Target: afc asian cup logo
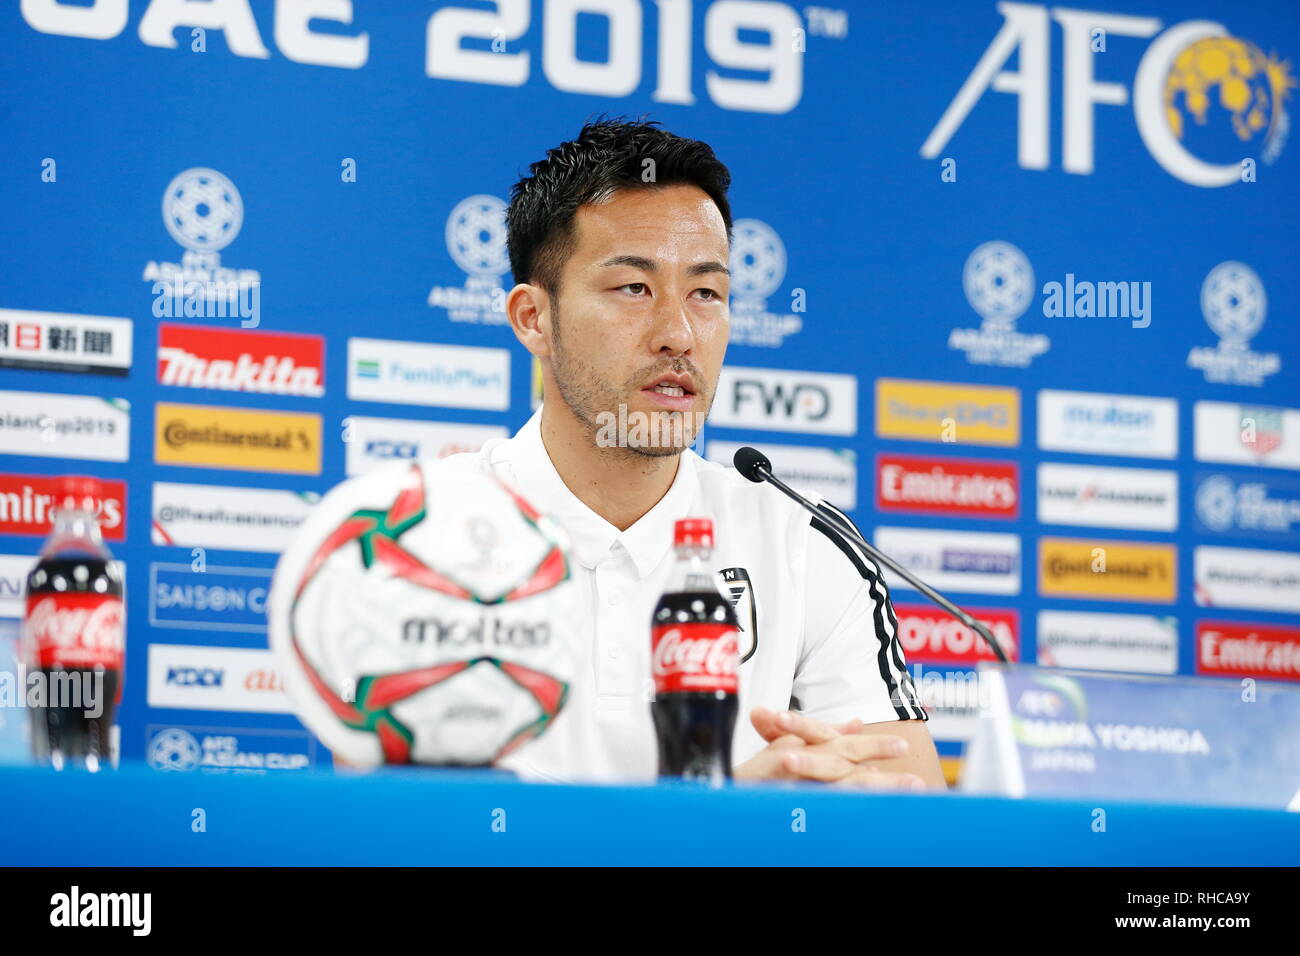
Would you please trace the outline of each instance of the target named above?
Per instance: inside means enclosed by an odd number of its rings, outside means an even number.
[[[1261,327],[1265,318],[1267,303],[1264,287],[1256,273],[1241,262],[1229,261],[1216,266],[1205,278],[1201,291],[1201,306],[1206,322],[1223,341],[1224,345],[1244,348]]]
[[[148,764],[156,770],[171,771],[192,771],[199,765],[201,753],[198,742],[192,734],[180,728],[167,728],[157,733],[150,742],[147,756]]]
[[[1050,348],[1050,339],[1044,334],[1022,334],[1016,331],[1015,322],[1028,308],[1036,292],[1034,272],[1027,256],[1015,245],[1000,239],[980,244],[968,257],[962,271],[963,290],[970,305],[982,320],[980,329],[956,328],[951,331],[948,342],[950,348],[965,351],[970,364],[1012,367],[1028,367],[1033,359]]]
[[[164,192],[162,204],[163,220],[170,235],[183,247],[198,252],[216,252],[226,247],[236,238],[242,225],[244,209],[240,193],[230,180],[217,171],[207,168],[192,168],[181,173],[173,179]]]
[[[502,277],[510,268],[507,244],[506,203],[493,195],[479,194],[465,198],[454,207],[446,221],[445,236],[447,249],[453,261],[466,275],[464,286],[436,285],[431,288],[426,301],[429,307],[446,308],[450,321],[489,324],[505,324],[507,320],[504,308],[505,292],[501,284]]]
[[[475,195],[462,200],[453,210],[446,223],[446,242],[450,255],[458,267],[471,276],[498,279],[509,269],[506,238],[506,204],[497,197],[488,195]]]
[[[1025,312],[1029,305],[1035,290],[1034,274],[1029,260],[1020,249],[1008,242],[995,240],[983,244],[976,248],[967,259],[963,272],[963,287],[970,305],[982,318],[987,327],[1011,328],[1017,318]]]
[[[1263,283],[1253,269],[1239,261],[1226,261],[1214,267],[1205,278],[1201,288],[1200,304],[1205,321],[1220,339],[1216,347],[1196,347],[1189,352],[1188,367],[1203,371],[1207,381],[1260,387],[1268,376],[1280,370],[1281,362],[1279,353],[1258,353],[1250,349],[1249,342],[1262,328],[1267,311],[1267,297]]]
[[[742,219],[734,222],[731,248],[728,266],[731,274],[731,319],[730,340],[732,344],[773,347],[782,345],[786,336],[796,333],[802,329],[802,317],[792,314],[775,314],[768,311],[768,299],[777,293],[785,279],[787,268],[786,249],[778,233],[766,223],[756,219]],[[791,306],[794,310],[803,311],[799,306]]]
[[[786,275],[787,263],[785,248],[778,234],[765,223],[754,219],[742,219],[733,224],[733,242],[730,256],[731,286],[732,295],[738,298],[766,300],[778,290]]]
[[[1226,532],[1232,530],[1236,508],[1236,489],[1232,480],[1224,476],[1215,475],[1203,480],[1198,487],[1195,498],[1195,506],[1197,514],[1203,524],[1209,529],[1220,532]]]

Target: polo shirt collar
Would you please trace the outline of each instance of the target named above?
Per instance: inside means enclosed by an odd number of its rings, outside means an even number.
[[[651,510],[625,531],[621,532],[572,493],[556,470],[544,446],[540,429],[542,410],[540,406],[511,440],[511,459],[518,483],[517,489],[524,498],[545,514],[560,522],[571,538],[575,558],[586,568],[593,569],[619,545],[627,552],[642,580],[659,565],[672,545],[674,521],[687,516],[695,500],[698,483],[693,451],[686,449],[679,457],[679,467],[670,489]]]

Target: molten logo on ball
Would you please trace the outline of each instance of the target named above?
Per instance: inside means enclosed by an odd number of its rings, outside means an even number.
[[[492,763],[547,729],[565,702],[574,667],[572,630],[576,615],[566,540],[557,527],[494,477],[474,470],[437,467],[431,478],[419,463],[385,467],[336,488],[309,518],[278,566],[272,593],[271,642],[285,663],[286,686],[302,719],[338,754],[353,764],[404,763],[479,765]]]

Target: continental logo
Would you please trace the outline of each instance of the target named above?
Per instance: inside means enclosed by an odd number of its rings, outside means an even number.
[[[1102,597],[1111,599],[1173,603],[1177,596],[1176,546],[1115,541],[1043,538],[1039,547],[1039,592],[1043,595],[1088,597]]]
[[[940,442],[1014,447],[1020,444],[1020,394],[1018,389],[911,380],[878,379],[876,383],[876,437]]]
[[[155,422],[155,459],[157,463],[315,475],[320,474],[322,422],[320,415],[255,411],[234,408],[165,403],[157,403]]]

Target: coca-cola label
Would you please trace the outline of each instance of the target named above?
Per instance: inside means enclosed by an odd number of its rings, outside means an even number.
[[[99,666],[120,671],[124,660],[124,629],[123,606],[120,597],[94,593],[76,592],[56,595],[48,593],[30,595],[27,600],[26,627],[32,665],[41,668],[90,668]]]
[[[652,667],[656,694],[683,692],[722,692],[735,695],[738,691],[738,632],[734,625],[714,622],[659,625],[652,627]]]

